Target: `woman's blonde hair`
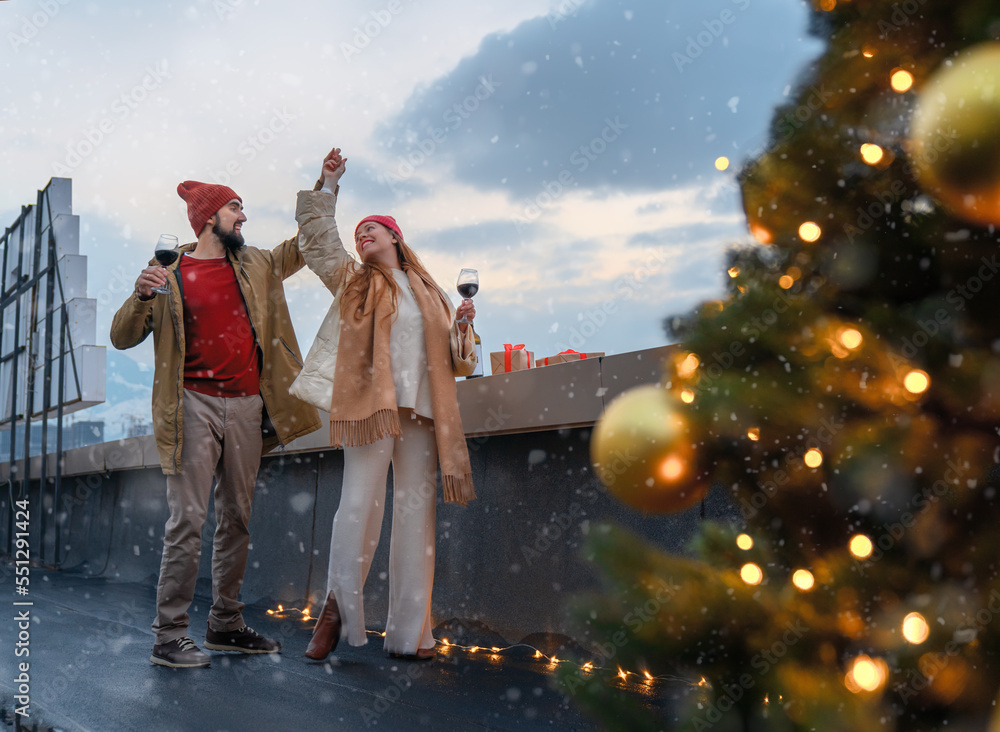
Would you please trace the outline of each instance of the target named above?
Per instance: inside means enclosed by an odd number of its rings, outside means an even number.
[[[345,319],[351,313],[359,314],[363,309],[365,300],[375,277],[381,276],[389,288],[391,303],[390,315],[397,310],[399,287],[388,268],[379,263],[358,262],[352,259],[345,264],[347,280],[341,296],[340,309],[341,317]],[[379,223],[394,237],[396,250],[403,270],[411,269],[431,288],[438,294],[447,311],[450,304],[442,290],[433,279],[416,254],[405,242],[402,235]]]

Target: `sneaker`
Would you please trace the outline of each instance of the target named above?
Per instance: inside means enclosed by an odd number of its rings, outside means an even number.
[[[262,636],[252,629],[245,625],[241,628],[231,631],[216,631],[210,628],[206,632],[205,648],[213,650],[226,651],[234,651],[253,654],[264,653],[278,653],[281,649],[281,644],[277,641]]]
[[[164,644],[154,644],[153,652],[149,660],[154,664],[175,668],[194,668],[210,666],[210,657],[201,651],[189,637],[183,637]]]

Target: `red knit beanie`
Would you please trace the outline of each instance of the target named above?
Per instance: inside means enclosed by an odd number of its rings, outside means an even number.
[[[196,236],[200,235],[202,229],[211,217],[233,199],[242,200],[232,189],[226,186],[188,180],[179,184],[177,188],[178,195],[186,202],[188,218]]]
[[[403,238],[401,231],[396,221],[393,217],[385,215],[370,215],[360,221],[356,227],[355,232],[355,241],[357,238],[357,234],[362,224],[371,221],[381,224],[392,231],[402,240]]]

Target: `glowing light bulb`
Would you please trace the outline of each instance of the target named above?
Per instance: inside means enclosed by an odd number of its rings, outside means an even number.
[[[593,665],[592,662],[586,662],[582,667],[583,670],[587,672],[591,671],[593,669]]]
[[[813,574],[805,569],[799,569],[794,572],[792,576],[792,582],[800,591],[809,591],[814,587],[815,581]]]
[[[623,680],[627,680],[627,672],[625,672],[619,665],[618,670],[618,676]]]
[[[860,151],[863,161],[870,165],[875,165],[882,161],[884,155],[884,151],[879,145],[870,143],[861,144]]]
[[[840,332],[838,337],[841,343],[848,349],[854,349],[860,346],[863,341],[863,336],[859,331],[853,328],[845,328]]]
[[[725,171],[729,166],[730,162],[729,158],[724,156],[719,156],[715,161],[715,168],[719,171]]]
[[[685,470],[685,463],[679,458],[675,456],[669,456],[660,464],[660,474],[666,481],[671,482],[676,480],[684,474]]]
[[[649,682],[653,681],[653,676],[647,671],[649,670],[643,670],[643,673],[647,682]]]
[[[866,58],[871,58],[875,56],[877,51],[873,46],[867,45],[862,49],[862,55]]]
[[[750,231],[751,233],[757,241],[763,244],[769,244],[773,242],[773,234],[766,228],[758,224],[750,225]]]
[[[760,438],[760,429],[757,427],[750,427],[747,432],[747,437],[752,441],[758,441]]]
[[[743,565],[740,571],[741,580],[750,585],[759,585],[763,578],[763,573],[760,567],[753,563],[748,563]]]
[[[891,86],[894,91],[901,93],[908,91],[914,83],[914,79],[911,73],[898,67],[891,72],[890,81]]]
[[[849,545],[849,549],[852,555],[859,559],[864,559],[872,555],[874,547],[872,541],[866,536],[862,534],[858,534],[851,538]]]
[[[920,613],[912,612],[905,617],[902,624],[902,632],[905,639],[909,642],[915,645],[923,643],[929,636],[929,626],[925,619]]]
[[[924,392],[929,388],[930,382],[929,375],[924,371],[916,369],[909,372],[904,378],[903,385],[911,394],[920,394]]]
[[[811,468],[817,468],[823,463],[823,454],[818,448],[810,448],[804,455],[803,459],[806,465]]]
[[[880,659],[873,659],[864,654],[854,659],[850,669],[845,677],[845,686],[854,693],[862,691],[875,692],[882,686],[886,679],[887,665]]]
[[[740,272],[740,268],[736,266],[728,268],[728,273],[731,278],[735,278],[739,276]]]
[[[744,533],[737,536],[736,541],[738,547],[742,550],[748,550],[752,548],[754,544],[753,539],[749,535]]]
[[[798,235],[804,242],[811,243],[817,241],[822,234],[822,230],[820,226],[814,222],[808,221],[801,224],[798,230]]]
[[[690,376],[696,372],[700,364],[700,361],[697,355],[693,353],[688,353],[686,357],[681,361],[677,368],[678,375],[684,377]]]
[[[680,397],[682,401],[688,404],[692,403],[695,399],[695,394],[690,388],[686,388],[682,390]]]

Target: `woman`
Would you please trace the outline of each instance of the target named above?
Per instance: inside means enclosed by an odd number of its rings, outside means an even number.
[[[331,445],[345,449],[345,472],[340,504],[333,523],[326,600],[305,655],[321,661],[335,648],[343,632],[351,646],[365,645],[363,588],[380,535],[388,467],[393,464],[393,510],[389,581],[391,586],[384,648],[390,655],[415,659],[432,659],[436,654],[430,614],[434,570],[436,477],[439,461],[445,500],[463,504],[474,497],[469,459],[458,409],[455,376],[470,375],[477,364],[471,326],[455,322],[456,316],[471,321],[476,312],[470,299],[455,309],[406,243],[393,217],[376,215],[364,218],[355,229],[355,246],[360,264],[349,255],[339,237],[335,219],[336,194],[347,163],[337,147],[325,158],[318,190],[299,192],[296,214],[300,249],[307,263],[333,293],[335,298],[291,392],[301,399],[330,410]]]

